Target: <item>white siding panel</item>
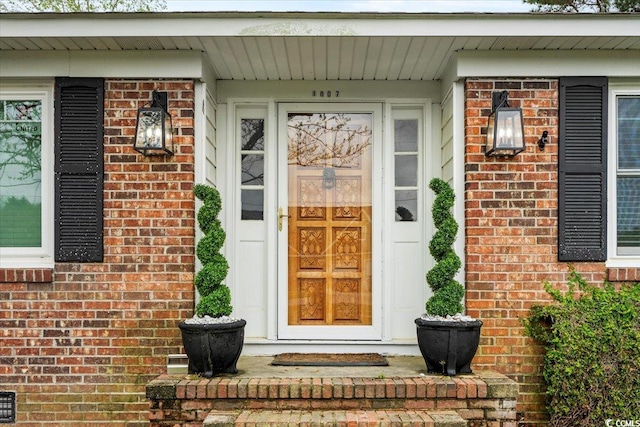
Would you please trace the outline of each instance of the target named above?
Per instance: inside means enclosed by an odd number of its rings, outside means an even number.
[[[210,58],[224,58],[223,53],[211,37],[202,39],[203,44],[203,48],[207,51]],[[212,66],[220,79],[231,79],[231,71],[228,66],[226,60],[221,60],[219,61],[212,61]]]
[[[476,50],[478,49],[481,42],[482,42],[482,38],[478,37],[466,37],[466,42],[463,48],[465,50]]]
[[[100,50],[102,51],[110,49],[103,39],[99,38],[93,38],[89,40],[91,44],[95,50]],[[175,44],[171,43],[172,47],[171,50],[175,50]]]
[[[276,60],[277,69],[281,80],[288,80],[292,79],[290,70],[288,65],[287,48],[285,47],[285,43],[284,38],[280,37],[272,38],[273,55]]]
[[[623,40],[618,44],[616,46],[617,49],[634,49],[636,50],[640,48],[640,41],[638,41],[637,37],[636,39],[632,38],[628,38]]]
[[[170,37],[167,41],[163,43],[163,46],[167,46],[169,42],[173,44],[174,48],[175,49],[179,49],[183,50],[188,49],[192,49],[192,47],[189,42],[189,40],[195,40],[190,38],[188,39],[184,37]]]
[[[452,49],[455,41],[455,39],[451,37],[445,37],[440,39],[438,46],[425,69],[425,71],[422,77],[422,80],[431,80],[435,78],[438,71],[446,65],[446,60],[447,52]]]
[[[338,75],[339,79],[348,80],[351,78],[352,74],[354,54],[355,44],[355,38],[346,38],[341,40],[339,69]]]
[[[424,74],[424,70],[426,66],[430,63],[433,52],[436,48],[439,40],[432,38],[428,39],[424,39],[420,53],[413,69],[411,72],[410,79],[415,80],[421,79]]]
[[[573,48],[576,44],[580,42],[583,39],[580,37],[569,37],[562,40],[564,41],[559,45],[559,50],[569,49]]]
[[[119,44],[117,42],[114,38],[108,37],[104,37],[106,38],[103,38],[104,43],[108,46],[109,50],[119,50],[120,48]],[[62,42],[58,39],[55,39],[57,42],[64,46]],[[66,47],[63,48],[66,49]]]
[[[236,57],[232,48],[229,43],[229,39],[225,38],[215,38],[214,41],[217,49],[216,49],[219,53],[223,60],[221,62],[225,63],[227,67],[229,72],[229,77],[227,78],[232,78],[234,76],[239,76],[243,75],[241,68],[237,61]],[[214,67],[218,67],[218,63],[213,63]]]
[[[66,50],[63,43],[59,40],[55,38],[49,38],[51,39],[47,39],[47,44],[51,46],[52,49],[57,50]],[[109,49],[113,49],[118,45],[115,43],[108,43],[106,39],[105,42]]]
[[[407,55],[404,60],[402,67],[398,75],[398,79],[403,80],[411,79],[410,78],[415,68],[417,63],[420,58],[423,47],[425,40],[424,38],[417,38],[413,37],[410,41],[407,50]]]
[[[278,80],[278,69],[276,65],[277,62],[274,56],[272,45],[268,38],[257,38],[257,44],[264,67],[267,79],[272,80]]]
[[[257,79],[262,80],[267,80],[267,75],[265,69],[264,64],[261,58],[260,50],[257,43],[255,38],[244,38],[242,39],[244,46],[244,48],[247,53],[247,56],[254,74]]]
[[[300,46],[297,38],[285,38],[284,43],[286,48],[287,56],[286,55],[288,65],[292,79],[297,80],[301,80],[303,77],[300,50]]]
[[[442,119],[441,124],[441,175],[442,179],[448,182],[452,182],[454,173],[453,164],[454,145],[453,137],[454,133],[453,106],[453,99],[450,91],[441,104]]]
[[[325,37],[314,37],[312,40],[314,65],[315,79],[319,80],[323,80],[327,78],[327,65],[325,61],[327,54],[327,42]]]
[[[375,73],[375,79],[379,80],[383,80],[387,79],[387,78],[393,55],[397,46],[398,38],[384,38],[382,45],[378,62]]]
[[[241,38],[229,38],[229,44],[232,49],[241,71],[242,75],[245,80],[256,80],[256,74],[253,68],[244,44]]]
[[[389,68],[386,79],[389,80],[396,80],[400,74],[404,67],[405,61],[407,57],[409,48],[412,40],[408,38],[399,38],[394,50],[392,54],[391,62]]]
[[[78,38],[74,38],[74,40],[77,44],[81,50],[95,50],[95,48],[93,44],[86,39],[88,38],[82,37],[76,37]],[[160,43],[157,44],[160,45]]]
[[[210,94],[208,92],[206,110],[207,114],[206,117],[205,140],[205,178],[208,184],[213,185],[217,182],[216,177],[217,177],[216,170],[217,159],[216,138],[216,126],[215,128],[216,113],[215,106]]]
[[[39,49],[46,50],[53,50],[54,48],[52,43],[50,43],[50,40],[41,38],[30,38],[31,42],[36,45]],[[0,45],[1,47],[2,45],[2,49],[5,49],[5,45],[2,41]]]
[[[340,59],[339,54],[335,54],[340,52],[340,38],[330,37],[325,39],[327,42],[326,54],[327,70],[327,79],[331,80],[335,80],[339,79]]]
[[[380,50],[382,46],[383,42],[383,38],[369,38],[369,44],[367,47],[367,51],[363,75],[363,80],[373,80],[375,76],[376,71],[379,58]]]
[[[314,76],[314,63],[313,40],[310,38],[299,38],[300,56],[302,71],[302,78],[305,80],[313,80]]]
[[[364,68],[366,59],[366,55],[368,47],[369,39],[364,37],[356,38],[353,55],[352,76],[352,80],[358,80],[363,78],[364,74]]]
[[[482,38],[480,43],[477,46],[476,50],[489,50],[495,44],[498,39],[497,37],[485,37],[483,38]]]

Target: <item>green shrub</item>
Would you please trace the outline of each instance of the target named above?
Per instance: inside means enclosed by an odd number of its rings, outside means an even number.
[[[543,374],[547,387],[551,425],[559,427],[604,426],[607,419],[636,420],[640,417],[640,284],[623,286],[618,292],[608,281],[600,288],[590,285],[577,272],[572,271],[569,278],[569,290],[564,294],[545,283],[545,289],[557,303],[543,306],[534,306],[524,324],[526,333],[542,343],[546,349]],[[580,296],[576,295],[576,288],[580,290]]]
[[[428,186],[435,192],[436,196],[432,209],[432,217],[437,230],[429,245],[430,252],[437,264],[427,273],[427,281],[434,294],[426,303],[426,313],[430,315],[442,316],[460,314],[464,309],[461,302],[464,295],[464,287],[453,278],[461,267],[461,261],[452,248],[458,229],[458,225],[451,213],[455,198],[452,188],[448,183],[438,178],[433,178]]]
[[[230,291],[227,286],[221,283],[227,276],[229,265],[220,251],[226,236],[220,222],[217,218],[221,210],[221,199],[219,193],[215,188],[201,184],[197,184],[194,189],[194,193],[197,198],[203,201],[203,205],[200,209],[197,216],[200,228],[205,235],[199,242],[196,249],[196,255],[204,267],[196,274],[195,285],[201,297],[196,307],[196,315],[201,316],[208,315],[212,317],[229,316],[232,311]]]
[[[217,219],[222,207],[222,202],[219,192],[215,189],[207,185],[197,184],[194,188],[194,193],[197,198],[202,201],[208,207],[205,209],[201,208],[198,212],[197,217],[200,229],[206,235],[210,234],[210,229],[220,225]]]
[[[216,220],[217,224],[216,228],[212,228],[208,235],[204,235],[197,244],[196,251],[196,255],[203,265],[212,262],[221,249],[226,237],[226,234],[221,227],[219,221]]]
[[[218,315],[213,317],[227,316],[231,314],[232,310],[232,307],[230,303],[231,299],[229,288],[226,286],[222,285],[215,288],[208,294],[200,298],[196,308],[196,312],[201,315],[213,313]]]

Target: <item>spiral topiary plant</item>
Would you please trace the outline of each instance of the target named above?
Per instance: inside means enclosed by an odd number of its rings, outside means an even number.
[[[197,244],[196,255],[202,264],[202,268],[195,277],[195,285],[201,297],[196,307],[196,315],[201,316],[220,317],[230,315],[232,311],[230,291],[228,287],[221,282],[226,278],[229,267],[227,261],[220,251],[226,237],[225,233],[218,218],[222,205],[221,198],[218,190],[210,186],[198,183],[194,188],[195,196],[204,203],[197,215],[199,226],[204,235]]]
[[[433,293],[432,297],[426,302],[426,314],[434,316],[444,316],[462,313],[463,307],[461,302],[464,295],[464,288],[454,277],[461,267],[461,260],[452,248],[458,229],[458,225],[451,213],[455,198],[452,188],[448,183],[438,178],[430,180],[429,188],[435,192],[436,196],[432,209],[432,217],[437,230],[429,244],[430,252],[437,264],[427,273],[426,279]]]

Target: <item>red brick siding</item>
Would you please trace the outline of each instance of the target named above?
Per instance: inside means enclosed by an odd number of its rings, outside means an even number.
[[[542,348],[529,338],[524,337],[520,319],[527,316],[533,304],[549,301],[542,284],[546,281],[565,284],[570,264],[557,261],[558,193],[558,81],[554,79],[468,79],[465,86],[465,200],[467,309],[469,314],[483,320],[481,344],[474,362],[475,369],[496,369],[521,383],[518,410],[522,418],[522,426],[543,423],[545,418],[542,376]],[[491,110],[491,93],[508,89],[510,106],[523,108],[527,150],[512,158],[484,157],[487,117]],[[615,269],[607,271],[604,263],[572,263],[589,282],[599,283],[606,278],[610,280],[638,280],[640,269]],[[542,152],[536,143],[544,130],[549,132],[549,143]]]
[[[104,263],[57,263],[53,270],[0,270],[0,389],[17,391],[18,425],[105,425],[148,425],[148,403],[145,397],[145,386],[148,381],[166,371],[166,355],[182,351],[177,322],[192,315],[193,303],[194,239],[194,200],[191,192],[194,180],[194,142],[193,135],[194,83],[188,80],[148,81],[106,80],[105,87]],[[176,153],[174,157],[144,157],[132,149],[137,108],[150,104],[153,89],[168,92],[170,111],[174,118]]]

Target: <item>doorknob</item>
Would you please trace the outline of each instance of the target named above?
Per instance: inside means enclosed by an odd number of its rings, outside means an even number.
[[[283,218],[290,218],[290,215],[284,214],[283,209],[284,208],[279,208],[278,211],[278,230],[281,231],[282,231],[283,227]]]

